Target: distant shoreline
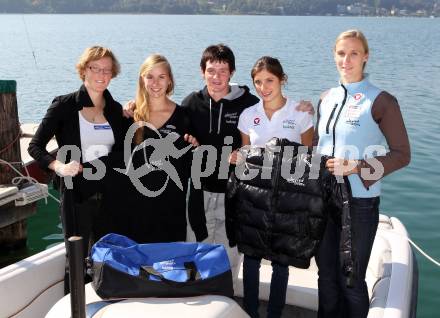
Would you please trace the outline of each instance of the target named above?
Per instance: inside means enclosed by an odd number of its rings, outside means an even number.
[[[108,0],[73,0],[22,0],[18,1],[0,0],[0,12],[11,14],[129,14],[180,15],[193,15],[264,16],[337,16],[364,17],[368,16],[393,17],[440,17],[440,3],[436,0],[419,0],[415,1],[401,0],[374,1],[370,0],[306,0],[282,0],[272,1],[250,0],[236,0],[232,1],[218,0]]]
[[[299,15],[286,15],[260,14],[229,14],[231,13],[223,14],[184,14],[166,13],[144,12],[83,12],[79,13],[71,12],[64,13],[34,12],[0,12],[0,15],[155,15],[159,16],[163,15],[172,16],[251,16],[274,17],[331,17],[354,18],[359,18],[357,17],[366,18],[426,18],[428,19],[439,18],[440,16],[426,15],[427,16],[409,15],[404,15],[406,16],[398,15],[330,15],[332,14],[318,15],[307,14]]]

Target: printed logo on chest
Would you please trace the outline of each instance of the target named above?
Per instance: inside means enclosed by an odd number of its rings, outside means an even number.
[[[364,96],[365,95],[361,93],[357,93],[353,95],[353,97],[356,101],[360,101]]]
[[[296,124],[295,120],[287,119],[282,122],[283,128],[290,129],[295,129],[296,125]]]
[[[164,127],[160,128],[159,131],[163,134],[167,135],[173,132],[180,136],[176,131],[176,126],[172,125],[169,124]]]
[[[109,125],[94,125],[94,130],[110,130],[111,128],[111,126]]]
[[[345,119],[346,124],[359,127],[360,125],[360,120],[359,120],[361,115],[362,109],[360,105],[349,105],[347,108],[347,110],[345,116],[346,121]]]
[[[238,123],[238,119],[239,117],[238,112],[233,112],[235,113],[225,113],[224,117],[227,124],[231,124],[236,125]]]
[[[352,104],[348,104],[347,110],[345,114],[345,121],[347,125],[359,127],[360,125],[360,119],[362,112],[362,104],[361,102],[364,98],[366,96],[362,93],[356,93],[352,95],[352,99],[354,99],[353,103]]]

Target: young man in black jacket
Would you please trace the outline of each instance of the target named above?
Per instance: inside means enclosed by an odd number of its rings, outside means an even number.
[[[200,64],[202,75],[205,81],[205,87],[201,90],[190,94],[181,103],[189,116],[192,127],[191,134],[196,137],[200,144],[213,146],[216,151],[215,163],[205,157],[200,171],[214,171],[210,175],[201,178],[201,186],[204,191],[205,213],[207,222],[208,234],[206,242],[223,244],[227,250],[234,279],[238,273],[238,267],[240,259],[236,248],[229,248],[225,227],[225,216],[224,203],[227,181],[231,168],[228,162],[228,158],[231,150],[235,150],[241,146],[241,138],[237,127],[239,117],[243,110],[257,103],[259,99],[250,92],[248,87],[229,83],[235,71],[235,58],[233,52],[228,46],[221,44],[208,46],[203,53]]]

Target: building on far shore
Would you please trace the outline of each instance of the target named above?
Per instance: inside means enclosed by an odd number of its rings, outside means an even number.
[[[405,8],[398,8],[393,6],[391,9],[389,9],[382,7],[377,7],[369,6],[366,4],[356,2],[351,4],[345,5],[340,4],[336,5],[336,14],[342,16],[348,15],[351,16],[397,16],[406,17],[410,16],[417,17],[431,17],[440,16],[440,0],[439,3],[434,3],[432,11],[423,9],[412,11]]]

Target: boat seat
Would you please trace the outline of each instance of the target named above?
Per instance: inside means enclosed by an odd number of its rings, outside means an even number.
[[[16,263],[0,269],[0,317],[13,317],[28,318],[43,317],[54,303],[62,297],[64,288],[64,279],[65,253],[64,244],[56,244],[56,245],[44,251]]]
[[[367,269],[366,278],[370,299],[370,309],[369,318],[373,318],[383,317],[383,311],[385,307],[389,291],[390,278],[391,274],[391,248],[388,240],[381,236],[379,232],[374,242],[369,264]],[[317,282],[318,276],[318,269],[314,258],[312,258],[309,269],[300,269],[289,266],[289,280],[286,297],[286,304],[317,311],[318,309],[318,286]],[[260,270],[260,285],[259,298],[265,300],[269,299],[271,275],[272,275],[272,268],[270,262],[263,260]],[[238,282],[234,291],[237,296],[243,297],[243,283],[242,264],[239,271]]]
[[[217,317],[244,318],[248,316],[235,301],[228,297],[213,295],[203,295],[205,296],[178,298],[143,298],[122,300],[104,307],[95,314],[92,318],[135,318],[150,317],[173,318],[177,317],[182,318],[194,318],[201,317],[212,318]],[[67,295],[57,302],[45,316],[47,318],[70,318],[70,295]],[[86,285],[86,303],[94,303],[102,300],[95,292],[90,283]]]
[[[414,286],[413,275],[414,270],[413,265],[413,256],[410,245],[402,238],[408,236],[405,228],[396,218],[380,215],[379,225],[368,267],[366,280],[369,287],[370,297],[370,308],[368,318],[399,317],[408,317],[411,315],[413,296],[412,294]]]
[[[370,299],[370,309],[368,317],[371,318],[376,318],[383,317],[389,291],[392,265],[391,266],[392,261],[391,248],[389,242],[384,238],[378,234],[375,239],[372,252],[370,257],[370,261],[367,269],[366,278]]]

